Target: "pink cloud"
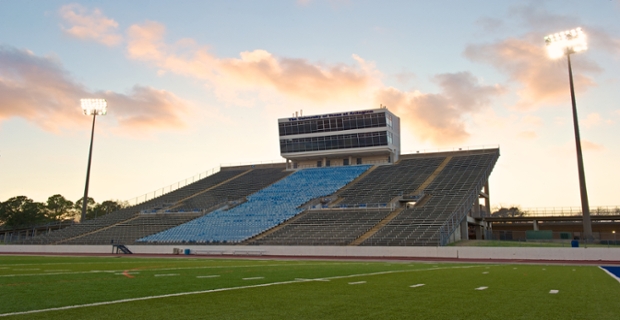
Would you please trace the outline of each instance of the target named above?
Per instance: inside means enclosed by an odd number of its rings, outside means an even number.
[[[331,65],[314,64],[304,59],[278,57],[264,50],[258,50],[241,52],[239,58],[219,58],[210,53],[207,47],[197,45],[192,39],[183,39],[170,45],[164,41],[165,27],[158,22],[147,22],[140,25],[132,25],[128,31],[128,44],[127,51],[130,58],[152,63],[163,72],[170,72],[206,80],[212,85],[216,87],[216,91],[267,89],[273,90],[287,96],[315,102],[343,99],[356,95],[368,88],[373,79],[373,67],[358,56],[352,55],[357,64],[353,66],[343,64]]]
[[[136,86],[127,94],[108,92],[91,92],[82,85],[75,82],[58,61],[51,58],[38,56],[28,51],[0,45],[0,121],[14,117],[23,118],[49,131],[57,131],[63,128],[83,127],[84,118],[79,105],[79,98],[99,97],[108,99],[110,105],[108,117],[113,117],[121,129],[131,129],[137,127],[144,130],[151,130],[163,128],[178,128],[184,126],[183,114],[188,108],[186,104],[172,93],[143,86]]]
[[[561,103],[569,99],[568,78],[568,72],[565,58],[557,61],[551,60],[547,57],[544,46],[522,39],[511,38],[490,44],[468,45],[464,53],[467,58],[473,61],[489,64],[506,74],[510,80],[521,86],[518,92],[520,99],[516,107],[523,110],[536,108],[544,103]],[[575,91],[583,92],[596,84],[592,78],[586,74],[600,73],[600,67],[583,56],[574,56],[572,60],[574,73]]]
[[[536,132],[532,131],[522,131],[517,134],[518,137],[522,139],[528,140],[532,140],[537,138],[538,136]]]
[[[604,145],[598,144],[591,141],[581,139],[582,149],[585,151],[603,151],[607,148],[604,147]]]
[[[441,94],[426,94],[418,92],[405,92],[389,87],[378,90],[375,99],[376,104],[380,103],[386,105],[397,114],[409,127],[414,128],[413,132],[419,139],[441,145],[455,144],[464,142],[469,136],[466,126],[466,116],[474,114],[481,111],[489,105],[491,98],[504,92],[503,88],[496,86],[490,86],[480,85],[475,77],[469,72],[448,74],[441,74],[434,77],[434,81],[441,87]]]
[[[114,46],[122,43],[122,36],[117,32],[118,24],[115,20],[106,17],[100,10],[96,8],[90,11],[86,8],[78,4],[69,4],[60,8],[59,13],[68,27],[63,27],[63,31],[71,36],[81,39],[93,40],[109,46]]]

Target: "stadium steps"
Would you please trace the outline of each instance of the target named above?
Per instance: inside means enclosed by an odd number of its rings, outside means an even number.
[[[403,208],[398,208],[392,212],[386,217],[371,229],[349,244],[349,246],[357,246],[367,239],[373,235],[380,229],[386,225],[391,221],[399,214],[405,209]]]
[[[370,169],[366,171],[351,182],[334,194],[335,196],[339,196],[340,192],[341,193],[350,187],[350,186],[354,186],[357,182],[363,179],[376,169],[378,167],[377,165],[373,165]],[[333,202],[329,204],[332,208],[344,199],[339,197],[338,199]]]
[[[425,190],[435,179],[443,170],[447,165],[453,157],[451,156],[447,156],[435,170],[414,192],[411,194],[413,195],[417,194]]]
[[[377,231],[385,226],[390,222],[404,210],[401,208],[396,210],[389,215],[378,224],[362,236],[351,243],[350,246],[357,246],[366,240],[374,235]],[[435,179],[443,170],[453,157],[451,156],[447,156],[426,180],[412,193],[413,195],[417,194],[422,191],[432,183]],[[428,201],[430,197],[427,195],[420,200],[415,206],[421,206]]]
[[[184,202],[190,199],[209,191],[225,184],[251,172],[252,168],[239,174],[220,183],[203,190],[200,191],[189,196],[179,200],[172,206],[168,208],[165,209],[167,210],[172,210],[179,207],[183,205]]]
[[[268,230],[264,231],[264,232],[246,240],[240,243],[240,245],[244,245],[251,244],[256,241],[260,240],[278,231],[283,228],[287,227],[290,224],[301,218],[308,213],[308,210],[305,210],[305,211],[299,214],[288,220],[284,223],[276,226]]]
[[[67,242],[90,235],[97,233],[101,231],[109,229],[121,224],[129,222],[137,219],[140,217],[137,215],[131,218],[111,225],[94,230],[90,232],[85,233],[69,238],[63,239],[54,243],[55,244],[61,244]]]

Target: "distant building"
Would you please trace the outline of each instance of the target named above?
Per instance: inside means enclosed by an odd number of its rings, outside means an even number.
[[[337,166],[363,164],[395,163],[400,155],[400,118],[395,115],[385,108],[379,109],[333,113],[320,115],[302,116],[297,114],[292,117],[278,119],[280,147],[281,156],[287,159],[287,167],[291,169],[311,167]]]

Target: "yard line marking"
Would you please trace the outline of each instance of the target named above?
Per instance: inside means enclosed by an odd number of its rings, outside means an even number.
[[[60,269],[56,270],[44,270],[44,272],[68,272],[72,270],[69,269]]]
[[[356,282],[350,282],[347,284],[351,285],[364,284],[367,282],[365,281],[358,281]]]
[[[485,290],[489,287],[483,286],[481,287],[475,288],[475,290]]]
[[[489,274],[489,272],[485,272],[487,271],[483,272],[481,273],[483,274]]]
[[[559,293],[559,290],[550,290],[549,293],[551,294],[555,294]]]
[[[319,278],[312,279],[300,278],[295,278],[295,280],[302,281],[307,281],[305,282],[312,281],[327,282],[331,281],[330,280]]]
[[[39,268],[29,268],[27,269],[14,269],[12,270],[23,271],[37,271],[41,269]]]
[[[297,283],[305,282],[293,280],[291,281],[287,281],[250,285],[235,287],[222,288],[199,291],[183,292],[179,293],[151,296],[141,297],[91,303],[79,305],[75,305],[60,307],[15,312],[0,314],[0,317],[40,313],[52,311],[57,311],[108,305],[130,302],[182,296],[237,290],[264,287]],[[415,272],[468,268],[475,268],[480,266],[473,265],[471,266],[463,266],[408,270],[395,270],[362,274],[358,274],[327,277],[314,279],[316,281],[347,278],[365,276],[380,275],[396,273]]]
[[[213,278],[220,277],[220,275],[207,275],[203,276],[196,276],[196,278]]]
[[[0,269],[4,269],[2,270],[6,269],[9,269],[9,267],[0,267]]]
[[[156,274],[153,276],[157,277],[161,277],[174,276],[178,276],[181,274]]]
[[[250,277],[246,278],[242,278],[242,280],[255,280],[264,279],[264,277]]]
[[[409,287],[414,288],[421,287],[425,285],[426,284],[414,284],[416,285],[412,285]]]

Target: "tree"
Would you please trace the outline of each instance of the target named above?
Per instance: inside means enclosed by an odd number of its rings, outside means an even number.
[[[105,201],[100,204],[96,204],[91,211],[87,213],[87,219],[92,219],[101,216],[105,215],[112,212],[117,211],[125,207],[122,202],[118,201],[110,200],[106,200],[108,201]]]
[[[85,219],[88,219],[89,213],[91,213],[96,204],[95,200],[92,197],[88,197],[87,204],[86,216]],[[76,201],[74,205],[74,209],[78,211],[77,215],[80,216],[82,212],[83,208],[83,197]]]
[[[526,213],[519,208],[517,207],[503,208],[502,206],[501,208],[494,212],[492,214],[493,217],[520,217],[522,216]]]
[[[73,202],[64,198],[61,194],[57,194],[48,198],[46,206],[47,212],[47,217],[51,220],[63,220],[68,218],[73,219],[78,211],[75,210]]]
[[[19,196],[8,199],[6,202],[0,202],[0,220],[7,226],[16,228],[17,227],[25,227],[48,221],[45,215],[45,205],[42,203],[35,202],[25,196]]]

